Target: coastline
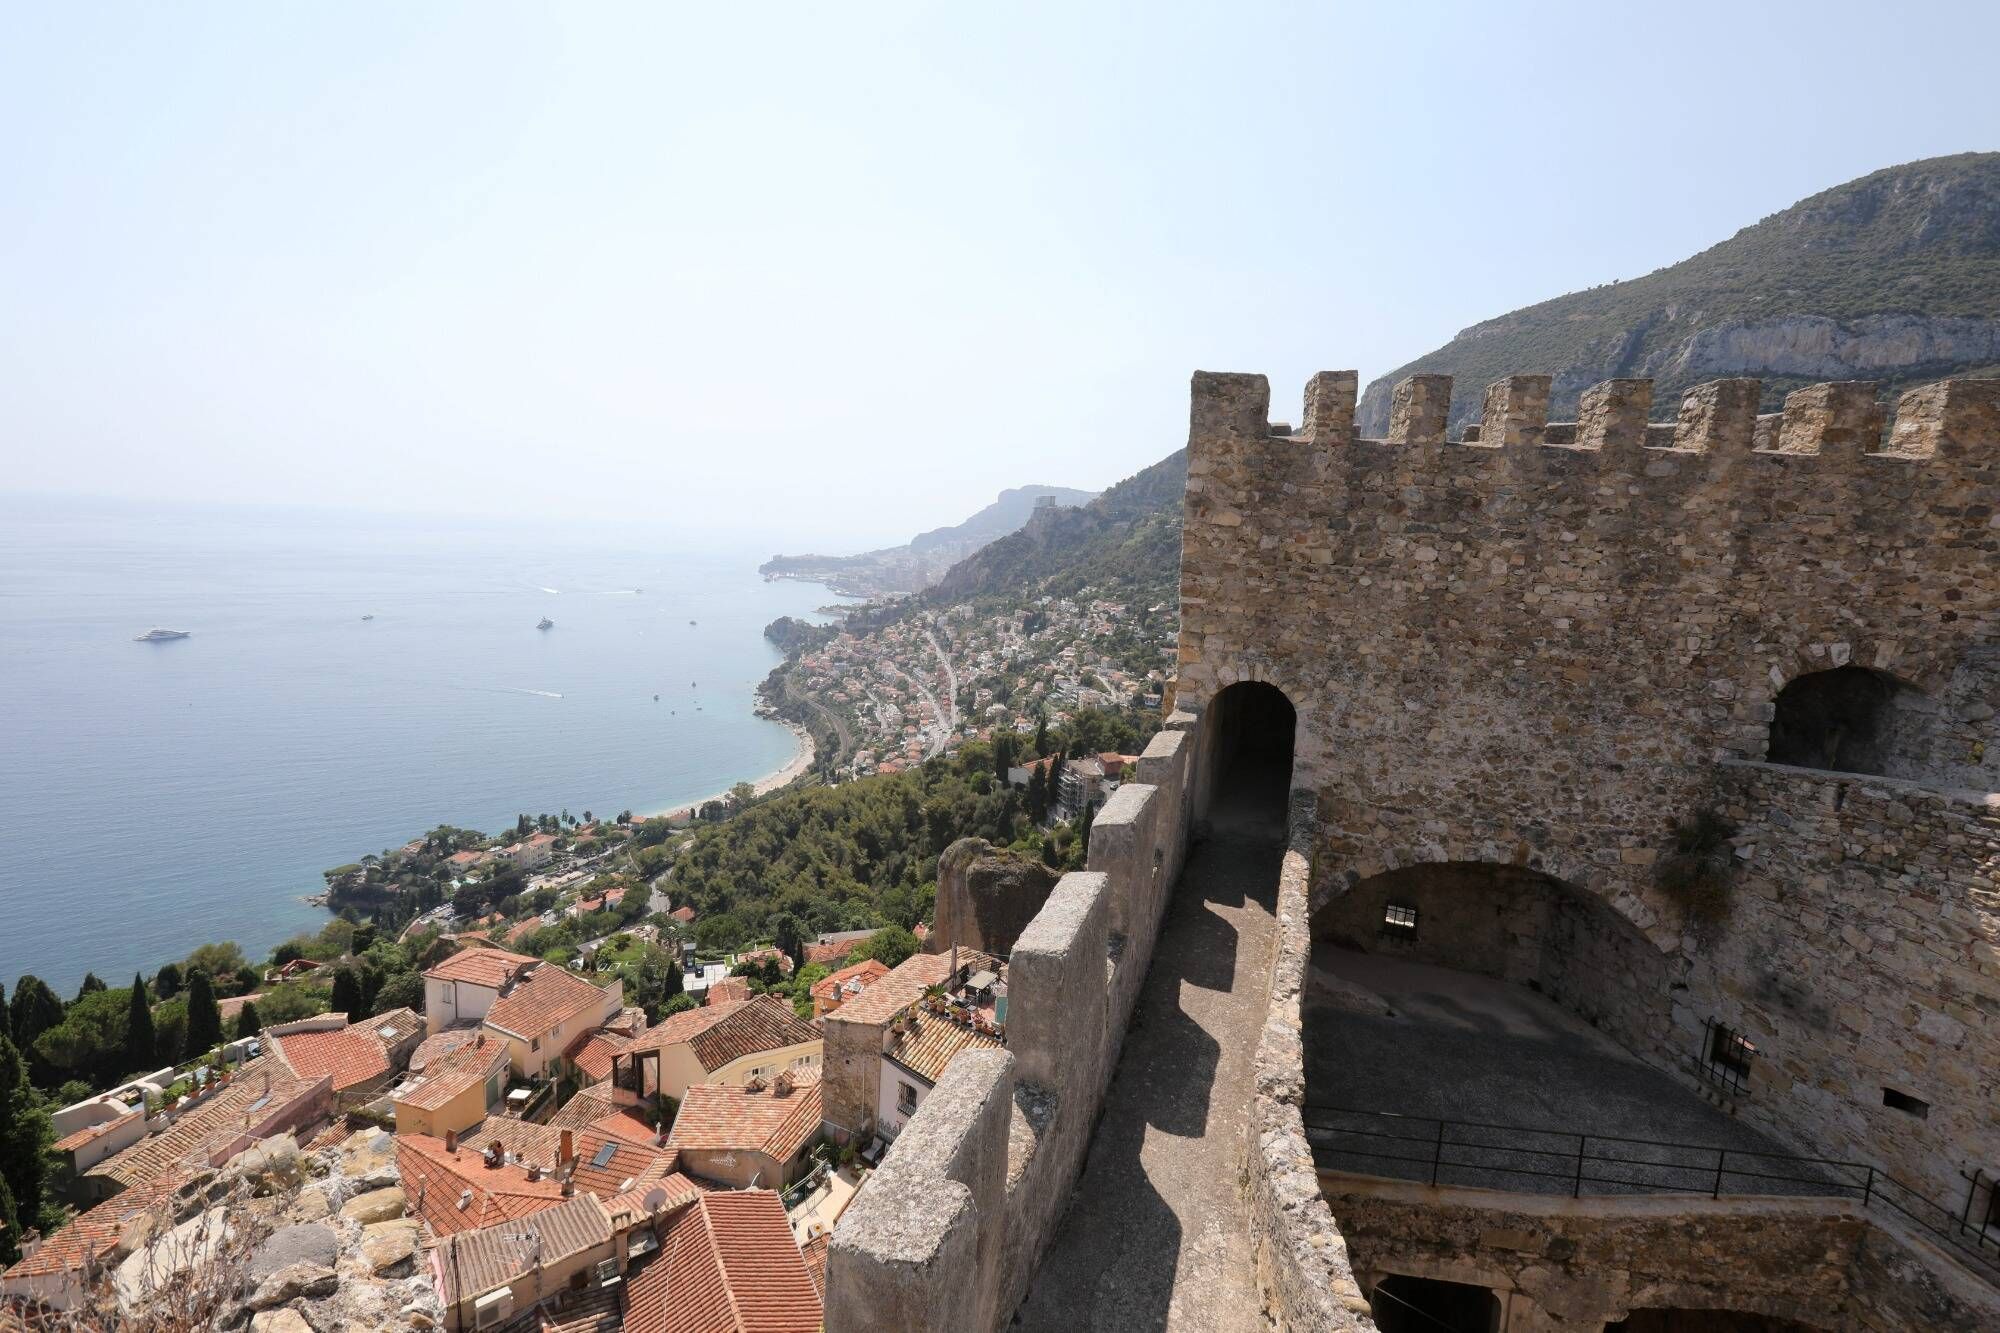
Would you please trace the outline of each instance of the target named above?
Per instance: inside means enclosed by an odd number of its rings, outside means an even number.
[[[797,748],[792,758],[779,768],[752,781],[753,796],[762,797],[791,784],[810,770],[816,754],[816,748],[809,732],[799,725],[783,719],[769,718],[785,727],[792,734]],[[730,789],[725,790],[669,807],[634,812],[646,818],[662,816],[691,815],[702,804],[727,797]]]

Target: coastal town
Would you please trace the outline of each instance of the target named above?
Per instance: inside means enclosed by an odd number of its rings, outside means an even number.
[[[1060,725],[1078,710],[1094,708],[1157,708],[1171,664],[1179,617],[1171,604],[1136,607],[1085,592],[1075,597],[1040,596],[1022,605],[991,611],[971,602],[909,614],[882,627],[857,633],[843,631],[787,664],[784,674],[789,692],[812,701],[832,716],[840,741],[838,777],[899,771],[970,739],[1002,733],[1030,734],[1043,722]]]

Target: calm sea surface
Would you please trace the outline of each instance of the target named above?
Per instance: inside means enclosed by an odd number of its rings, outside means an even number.
[[[760,632],[778,614],[807,615],[831,596],[816,586],[761,581],[755,553],[694,553],[582,535],[235,511],[120,512],[74,504],[28,503],[0,529],[0,982],[32,971],[67,996],[88,969],[115,985],[212,939],[236,939],[253,955],[328,918],[298,898],[321,887],[321,870],[401,843],[442,821],[492,831],[512,826],[516,813],[655,811],[715,793],[780,768],[796,749],[789,731],[752,715],[753,687],[779,658]],[[137,644],[132,637],[156,626],[192,631],[187,640]]]

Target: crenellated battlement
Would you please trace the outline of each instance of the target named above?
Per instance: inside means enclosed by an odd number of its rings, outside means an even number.
[[[1490,448],[1541,446],[1619,457],[1644,450],[1789,456],[1860,456],[1905,461],[1928,459],[2000,460],[2000,380],[1945,380],[1908,391],[1896,402],[1892,430],[1877,381],[1845,381],[1809,385],[1788,395],[1781,413],[1758,414],[1762,382],[1750,378],[1718,379],[1686,389],[1674,423],[1652,423],[1653,380],[1613,378],[1583,391],[1576,422],[1548,423],[1549,375],[1516,375],[1486,386],[1481,421],[1467,427],[1457,445]],[[1356,371],[1317,373],[1306,388],[1302,428],[1288,433],[1268,422],[1269,384],[1262,375],[1196,373],[1193,439],[1256,436],[1293,439],[1318,445],[1381,444],[1416,446],[1444,444],[1453,380],[1449,375],[1413,375],[1393,386],[1388,434],[1380,442],[1357,437],[1354,413]]]

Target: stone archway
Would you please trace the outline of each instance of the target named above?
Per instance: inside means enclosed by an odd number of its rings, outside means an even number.
[[[1242,681],[1219,690],[1203,710],[1195,776],[1194,815],[1199,825],[1215,830],[1283,839],[1298,725],[1297,709],[1278,686],[1259,681]]]
[[[1923,695],[1889,674],[1849,664],[1798,676],[1787,683],[1774,700],[1767,752],[1769,762],[1835,771],[1892,776],[1904,775],[1892,770],[1910,767],[1916,757],[1909,752],[1922,749]]]

